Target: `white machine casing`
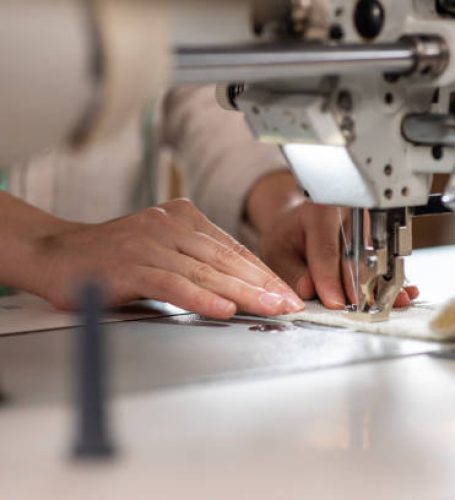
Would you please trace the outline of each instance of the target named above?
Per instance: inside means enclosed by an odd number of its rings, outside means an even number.
[[[315,203],[370,208],[388,208],[426,204],[430,192],[433,173],[452,173],[455,165],[455,148],[444,148],[442,156],[436,158],[432,147],[412,144],[404,138],[401,130],[403,120],[409,113],[449,113],[450,97],[455,90],[455,61],[451,56],[444,72],[437,78],[402,77],[397,81],[389,81],[379,72],[370,71],[347,75],[330,75],[330,66],[325,76],[283,82],[251,83],[237,101],[255,135],[263,141],[276,143],[281,146],[298,180]],[[443,38],[449,48],[455,47],[455,20],[439,16],[435,10],[434,2],[406,0],[398,1],[384,0],[385,22],[383,29],[373,43],[396,42],[406,35],[435,35]],[[356,1],[325,1],[328,27],[335,23],[342,28],[344,35],[343,43],[372,44],[359,37],[353,22]]]

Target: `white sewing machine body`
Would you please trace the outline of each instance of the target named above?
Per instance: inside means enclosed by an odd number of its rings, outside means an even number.
[[[455,46],[454,9],[450,2],[408,1],[399,2],[371,0],[349,1],[281,1],[252,2],[252,22],[257,42],[234,46],[192,47],[178,51],[176,81],[193,83],[206,81],[218,83],[217,97],[223,107],[242,111],[254,134],[262,141],[275,143],[280,146],[302,188],[314,203],[349,207],[353,208],[352,245],[346,252],[355,263],[354,267],[365,269],[362,278],[357,277],[358,299],[356,318],[377,322],[387,319],[396,297],[404,283],[404,257],[412,252],[412,221],[410,207],[427,205],[434,173],[452,174],[455,166],[453,126],[455,67],[451,49]],[[362,209],[370,209],[373,244],[366,247]],[[443,199],[447,206],[454,208],[454,176],[450,181]]]
[[[455,150],[450,147],[442,149],[444,137],[435,137],[432,144],[419,144],[405,137],[403,131],[404,122],[409,115],[450,114],[450,98],[455,89],[455,64],[450,56],[441,75],[431,77],[428,67],[420,67],[419,71],[428,72],[424,75],[410,71],[408,76],[386,78],[385,70],[370,68],[362,69],[362,63],[339,74],[332,72],[330,63],[324,64],[323,54],[318,69],[321,76],[283,82],[278,80],[264,84],[251,84],[238,101],[240,109],[245,113],[253,130],[261,140],[276,142],[281,145],[298,179],[316,203],[369,208],[386,208],[422,205],[427,203],[433,173],[453,173],[455,162]],[[393,44],[408,36],[440,36],[449,51],[455,42],[455,19],[443,17],[435,11],[435,2],[417,2],[410,0],[401,2],[385,1],[381,2],[384,13],[383,27],[375,38],[366,40],[357,30],[354,19],[358,2],[325,1],[327,14],[324,44],[354,44],[371,48],[371,53],[359,54],[359,59],[373,57],[375,44]],[[343,35],[342,41],[331,41],[330,34],[335,25]]]

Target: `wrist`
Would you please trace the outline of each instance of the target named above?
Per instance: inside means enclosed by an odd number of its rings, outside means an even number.
[[[50,216],[49,220],[42,220],[40,225],[32,230],[11,234],[9,252],[3,252],[3,257],[8,264],[2,272],[0,282],[9,287],[26,291],[44,297],[49,284],[49,278],[56,263],[52,257],[52,252],[47,251],[51,241],[56,241],[60,235],[73,230],[80,225]]]
[[[90,224],[71,222],[64,220],[55,218],[52,222],[40,236],[32,239],[28,244],[28,251],[31,256],[29,269],[21,288],[45,298],[51,300],[53,288],[59,284],[56,281],[61,281],[62,271],[67,267],[68,259],[66,236],[69,233],[74,233],[90,225]]]
[[[257,181],[250,191],[246,205],[246,217],[255,230],[262,234],[267,231],[273,226],[276,219],[283,213],[290,210],[305,201],[305,196],[289,170],[283,169],[268,174]]]
[[[0,192],[0,233],[2,237],[3,245],[0,245],[0,284],[10,287],[23,289],[33,293],[39,293],[45,276],[52,267],[52,261],[45,249],[49,240],[76,228],[81,225],[62,220],[26,203],[6,192]]]

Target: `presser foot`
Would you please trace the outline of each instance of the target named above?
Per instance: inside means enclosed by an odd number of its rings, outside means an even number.
[[[350,318],[356,321],[370,322],[368,323],[387,321],[389,318],[397,297],[403,287],[405,282],[404,263],[404,257],[395,258],[393,274],[389,277],[381,275],[370,278],[367,283],[362,286],[360,304],[356,311],[348,313]]]
[[[357,267],[362,268],[361,283],[357,310],[348,313],[350,318],[357,321],[372,322],[378,322],[388,320],[396,300],[405,283],[404,256],[410,255],[412,251],[412,222],[409,208],[378,210],[370,210],[372,246],[367,247],[364,252],[356,252],[361,257]]]
[[[386,256],[386,252],[378,251],[375,256],[376,261],[374,266],[366,283],[361,286],[361,290],[359,304],[356,310],[348,312],[350,319],[369,323],[387,321],[389,318],[397,297],[403,287],[405,282],[404,261],[404,257],[397,257],[393,259],[393,272],[388,271],[387,262],[383,263]]]

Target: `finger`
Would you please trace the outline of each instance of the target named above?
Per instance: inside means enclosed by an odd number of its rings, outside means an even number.
[[[416,299],[419,297],[420,293],[419,289],[416,286],[412,285],[406,285],[404,288],[408,296],[411,301]]]
[[[314,300],[317,296],[314,284],[308,271],[301,274],[297,283],[296,288],[297,293],[302,299],[307,300]]]
[[[248,261],[274,278],[276,277],[270,268],[264,262],[242,245],[239,244],[237,240],[210,221],[206,216],[190,203],[183,200],[177,200],[169,210],[179,219],[198,231],[206,234],[237,252]],[[286,287],[285,282],[278,285]]]
[[[202,232],[210,236],[233,250],[254,266],[258,268],[269,276],[271,284],[267,285],[267,289],[274,290],[274,289],[288,291],[290,290],[286,283],[278,279],[275,273],[258,257],[241,244],[231,236],[223,231],[213,224],[208,219],[204,219],[198,225],[198,229]]]
[[[195,284],[186,278],[170,272],[159,269],[146,267],[141,267],[138,276],[138,283],[140,283],[140,292],[141,296],[148,298],[171,303],[186,310],[218,319],[228,319],[236,313],[236,306],[233,302]]]
[[[403,289],[404,290],[401,290],[397,297],[395,301],[394,307],[399,308],[403,308],[408,307],[411,303],[411,301],[409,297],[407,292]]]
[[[182,234],[175,243],[178,251],[201,262],[207,264],[223,274],[237,278],[258,288],[282,295],[289,305],[295,309],[302,308],[303,305],[292,289],[283,282],[273,273],[271,274],[264,271],[246,259],[243,254],[204,233],[198,232]]]
[[[346,304],[346,299],[342,284],[340,259],[339,223],[333,217],[322,221],[317,226],[313,225],[309,227],[306,240],[306,255],[311,277],[313,281],[318,295],[323,305],[330,309],[343,309]]]
[[[258,315],[267,316],[273,316],[288,313],[288,305],[284,297],[280,295],[268,292],[265,290],[251,285],[237,278],[225,274],[218,271],[209,265],[177,252],[163,249],[162,255],[157,255],[160,268],[186,278],[197,286],[210,291],[235,303],[242,311]]]
[[[198,229],[238,252],[248,261],[266,273],[273,276],[274,274],[272,270],[258,257],[244,246],[240,244],[237,240],[227,233],[223,231],[206,219],[198,225]]]
[[[304,260],[297,251],[291,248],[277,248],[274,252],[268,256],[267,261],[282,279],[286,281],[302,300],[311,300],[316,298],[316,291],[307,266]]]
[[[175,200],[171,203],[162,205],[165,210],[178,220],[183,221],[187,228],[191,228],[195,229],[200,233],[208,235],[213,239],[226,246],[256,268],[257,268],[267,275],[266,284],[262,286],[269,291],[288,294],[291,303],[298,300],[289,287],[275,275],[270,268],[244,246],[237,242],[234,238],[214,224],[188,200]],[[253,278],[252,284],[257,284],[256,278]]]

